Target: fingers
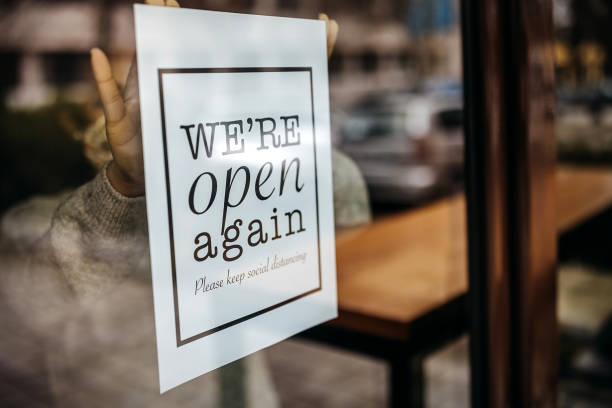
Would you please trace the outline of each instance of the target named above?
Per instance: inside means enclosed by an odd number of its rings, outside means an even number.
[[[117,150],[122,148],[125,152],[125,146],[137,136],[137,133],[134,128],[134,124],[126,118],[123,120],[112,122],[106,121],[106,131],[108,140],[114,159],[119,159],[119,156],[122,152]],[[131,148],[132,151],[135,148]]]
[[[138,101],[138,85],[137,76],[136,57],[134,57],[130,66],[123,93],[124,101],[127,105],[129,102]],[[146,4],[153,5],[165,6],[170,7],[180,7],[179,3],[175,0],[146,0]]]
[[[137,61],[136,56],[134,56],[131,63],[127,78],[125,82],[125,86],[123,92],[124,103],[127,104],[132,101],[138,101],[139,97],[138,81],[137,68]]]
[[[126,111],[131,121],[137,124],[138,120],[138,101],[139,97],[136,56],[134,57],[131,64],[125,84],[125,87],[123,93],[124,106],[126,107]],[[172,7],[180,7],[179,3],[175,0],[146,0],[147,4],[152,5]]]
[[[339,26],[335,20],[330,20],[327,14],[323,13],[319,13],[319,19],[326,22],[326,26],[327,48],[328,58],[330,57],[333,51],[337,38],[339,30]]]
[[[180,7],[177,1],[175,0],[146,0],[146,4],[150,5],[161,6],[176,7]]]
[[[336,42],[339,30],[339,26],[335,20],[331,20],[328,24],[329,29],[328,30],[327,38],[328,58],[331,56]]]
[[[102,102],[107,123],[120,121],[124,117],[126,112],[123,100],[112,74],[109,62],[105,54],[98,48],[91,49],[91,61],[93,73],[95,78]]]

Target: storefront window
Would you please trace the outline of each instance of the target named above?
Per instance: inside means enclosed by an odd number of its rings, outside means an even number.
[[[612,128],[612,89],[610,85],[612,44],[610,40],[608,22],[612,14],[611,5],[597,2],[556,1],[554,12],[556,31],[555,57],[557,84],[557,125],[556,132],[558,151],[557,179],[559,224],[560,228],[558,277],[559,281],[558,318],[561,330],[560,345],[561,406],[604,406],[612,403],[609,391],[612,378],[612,296],[612,266],[610,254],[610,240],[612,168],[611,142]]]
[[[180,7],[312,19],[325,12],[340,25],[329,64],[330,109],[339,318],[210,373],[159,396],[149,258],[143,198],[127,199],[114,190],[101,202],[97,195],[112,154],[106,134],[103,110],[90,65],[90,50],[97,46],[108,55],[114,79],[124,88],[135,50],[131,1],[4,2],[0,7],[0,132],[2,136],[0,188],[2,289],[0,323],[5,329],[0,341],[0,406],[84,406],[94,401],[102,406],[128,406],[315,407],[412,405],[468,407],[469,373],[465,310],[467,287],[466,213],[464,191],[463,96],[459,0],[335,1],[249,1],[183,0]],[[605,85],[607,47],[592,41],[560,44],[559,53],[560,84],[560,157],[575,158],[580,145],[587,160],[605,161],[608,89]],[[588,272],[582,262],[561,266],[561,290],[578,292],[582,276],[605,276],[605,265]],[[587,132],[602,136],[599,143],[586,138]],[[117,235],[102,240],[99,228]],[[107,214],[103,210],[110,200],[117,205]],[[581,88],[582,79],[589,80],[589,88]]]

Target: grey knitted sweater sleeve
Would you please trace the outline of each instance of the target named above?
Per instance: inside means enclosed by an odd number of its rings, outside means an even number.
[[[81,298],[94,297],[114,286],[124,278],[140,269],[148,256],[145,207],[144,197],[128,198],[115,191],[106,176],[106,165],[93,180],[75,191],[57,210],[53,218],[49,236],[50,248],[66,282],[75,295]]]
[[[6,296],[12,307],[33,330],[47,333],[57,331],[58,327],[80,302],[93,300],[129,276],[147,270],[148,248],[144,197],[134,198],[125,197],[113,189],[106,175],[106,165],[96,177],[76,190],[56,209],[51,222],[51,227],[29,251],[25,265],[21,262],[4,276]]]

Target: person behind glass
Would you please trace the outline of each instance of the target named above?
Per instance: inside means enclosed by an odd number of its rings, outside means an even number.
[[[258,353],[202,376],[161,395],[158,388],[153,310],[144,194],[145,190],[136,67],[132,65],[122,94],[113,78],[109,62],[103,51],[95,47],[91,52],[91,63],[104,110],[106,133],[112,157],[93,180],[80,187],[65,198],[53,213],[50,227],[36,243],[19,251],[13,250],[13,259],[4,263],[1,279],[3,313],[0,317],[6,335],[0,347],[0,363],[4,368],[19,361],[24,363],[13,369],[29,379],[35,378],[32,399],[46,393],[55,406],[224,406],[275,407],[278,403],[263,354]],[[328,58],[332,51],[338,34],[338,24],[323,14],[318,17],[326,22]],[[147,4],[179,7],[175,0],[147,0]],[[34,355],[18,359],[33,349],[39,350],[38,359]],[[364,216],[354,218],[361,222],[369,220],[369,209]],[[359,201],[367,201],[367,195],[361,193]],[[20,262],[21,255],[27,255],[27,262]]]

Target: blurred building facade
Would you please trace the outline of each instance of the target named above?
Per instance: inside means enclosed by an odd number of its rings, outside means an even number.
[[[399,89],[409,87],[427,79],[440,78],[461,80],[461,53],[458,17],[458,0],[339,0],[335,1],[311,0],[183,0],[181,6],[204,9],[295,17],[315,18],[319,12],[326,12],[340,23],[341,31],[330,65],[331,94],[336,106],[343,107],[372,90]],[[0,51],[2,80],[0,87],[5,93],[7,104],[13,107],[33,107],[50,103],[59,96],[74,101],[90,100],[96,97],[89,68],[89,50],[93,47],[101,47],[111,55],[117,78],[124,78],[134,50],[132,2],[123,0],[57,1],[24,0],[20,1],[4,1],[0,5]]]
[[[612,74],[612,59],[608,56],[612,55],[612,38],[609,34],[608,24],[612,19],[612,3],[608,1],[590,0],[554,0],[553,16],[556,33],[555,56],[556,71],[558,84],[565,87],[588,86],[594,87],[601,86]]]

